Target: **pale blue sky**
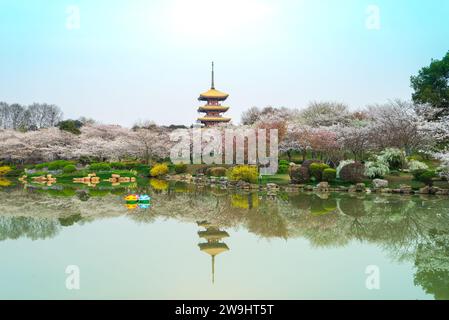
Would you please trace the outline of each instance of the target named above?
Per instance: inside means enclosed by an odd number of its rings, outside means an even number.
[[[106,123],[116,123],[129,126],[137,119],[151,119],[160,124],[192,124],[197,117],[198,95],[210,87],[210,62],[214,59],[216,66],[216,88],[231,94],[226,104],[232,107],[228,113],[237,123],[242,111],[252,106],[281,106],[301,108],[314,100],[331,100],[344,102],[355,108],[396,98],[410,99],[409,77],[434,58],[442,58],[449,49],[449,0],[334,0],[274,1],[252,0],[180,0],[176,1],[110,0],[0,0],[0,101],[23,103],[44,102],[60,105],[66,117],[75,118],[85,115]],[[370,29],[366,27],[368,5],[376,5],[380,11],[380,29]],[[67,9],[71,5],[78,6],[80,14],[80,29],[69,29],[66,22],[71,21]]]

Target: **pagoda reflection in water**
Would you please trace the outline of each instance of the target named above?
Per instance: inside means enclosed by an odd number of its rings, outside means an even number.
[[[205,228],[205,231],[198,231],[199,237],[207,240],[207,242],[199,243],[198,245],[201,251],[206,253],[210,255],[212,259],[212,283],[214,283],[215,277],[215,256],[221,253],[229,250],[228,246],[224,243],[220,241],[224,238],[229,237],[229,234],[225,231],[220,230],[218,226],[210,223],[206,221],[202,221],[197,223],[199,227]]]

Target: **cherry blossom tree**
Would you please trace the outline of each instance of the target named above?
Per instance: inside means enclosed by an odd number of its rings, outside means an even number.
[[[146,161],[145,163],[149,164],[151,159],[155,157],[160,158],[165,158],[169,156],[170,152],[170,148],[171,144],[168,131],[161,128],[157,128],[153,129],[138,129],[132,133],[132,146],[134,153]]]
[[[336,139],[340,148],[344,151],[350,152],[353,156],[355,160],[362,159],[364,154],[372,145],[370,138],[371,126],[338,126],[334,128],[337,136]]]
[[[310,141],[310,134],[313,129],[308,126],[299,124],[295,122],[288,123],[284,139],[280,142],[279,147],[280,151],[286,153],[291,162],[291,157],[292,151],[300,152],[303,156],[304,161],[306,156],[307,151],[311,148]]]
[[[311,102],[308,107],[301,111],[299,116],[302,123],[315,127],[324,126],[329,126],[341,124],[345,125],[349,123],[352,118],[351,114],[348,110],[348,108],[345,104],[333,102]]]
[[[370,136],[375,145],[380,149],[394,147],[404,149],[408,155],[414,150],[424,147],[429,143],[429,136],[425,130],[420,130],[423,124],[426,122],[424,118],[418,115],[415,111],[415,107],[411,102],[395,100],[382,105],[375,105],[368,107],[368,116],[372,123]]]

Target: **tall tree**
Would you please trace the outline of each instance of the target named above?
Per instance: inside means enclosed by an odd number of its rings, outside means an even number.
[[[9,106],[8,104],[4,102],[0,102],[0,128],[6,129],[9,128],[9,124],[10,114]]]
[[[23,129],[25,124],[24,123],[26,118],[26,108],[18,104],[13,104],[9,106],[9,113],[11,124],[12,129],[16,130],[20,129]]]
[[[421,69],[417,76],[411,76],[411,87],[413,88],[414,92],[412,96],[414,102],[420,104],[430,104],[433,108],[435,112],[431,115],[429,120],[439,119],[444,116],[449,115],[449,51],[442,60],[432,60],[430,65]]]

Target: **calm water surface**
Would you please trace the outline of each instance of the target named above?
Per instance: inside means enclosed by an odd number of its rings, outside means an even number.
[[[132,299],[360,299],[449,299],[449,198],[440,197],[346,194],[323,195],[281,192],[274,196],[261,193],[232,193],[220,189],[203,190],[183,185],[169,185],[161,181],[153,181],[149,187],[109,189],[100,187],[84,191],[59,187],[27,187],[13,186],[0,188],[0,299],[80,299]],[[148,193],[152,198],[150,208],[129,210],[122,199],[130,192]],[[77,265],[80,270],[80,290],[66,290],[67,265]],[[379,269],[379,290],[369,290],[366,286],[368,266]]]

